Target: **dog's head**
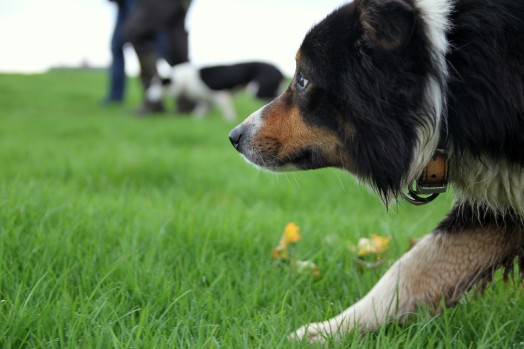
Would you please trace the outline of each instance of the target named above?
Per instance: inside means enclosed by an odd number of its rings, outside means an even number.
[[[311,29],[305,38],[296,56],[296,71],[292,83],[282,95],[250,116],[230,133],[229,137],[235,148],[251,163],[259,167],[275,171],[312,169],[326,167],[342,168],[352,172],[376,189],[385,200],[397,195],[401,187],[419,174],[435,149],[438,139],[445,75],[439,62],[439,55],[417,8],[411,5],[409,0],[357,0],[336,10]]]
[[[159,75],[155,75],[152,79],[149,87],[146,92],[146,97],[148,101],[155,102],[162,100],[168,93],[173,87],[173,83],[174,83],[172,78],[168,76],[163,77]]]

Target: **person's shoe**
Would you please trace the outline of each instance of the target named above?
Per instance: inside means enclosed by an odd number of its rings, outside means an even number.
[[[160,102],[145,102],[135,111],[135,115],[140,117],[153,116],[166,112],[163,103],[159,101]]]

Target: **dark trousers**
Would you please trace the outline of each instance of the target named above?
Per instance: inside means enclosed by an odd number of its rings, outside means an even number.
[[[125,94],[127,77],[125,71],[125,66],[124,47],[127,42],[125,35],[125,24],[135,8],[135,0],[122,0],[117,2],[118,9],[110,44],[110,48],[112,56],[112,60],[109,69],[109,88],[108,93],[104,101],[107,102],[119,102],[123,101]],[[166,36],[163,31],[154,36],[155,44],[154,49],[164,58],[169,61],[169,56],[167,49]]]
[[[174,0],[138,0],[134,11],[130,15],[125,25],[124,34],[126,40],[132,44],[137,54],[141,69],[140,76],[144,90],[148,87],[152,78],[156,73],[156,62],[158,58],[158,54],[155,42],[158,32],[165,32],[167,60],[171,65],[174,65],[188,61],[188,34],[185,28],[185,18],[188,10],[178,2]]]
[[[126,81],[124,52],[123,49],[125,44],[123,33],[124,23],[133,5],[134,0],[126,0],[118,3],[117,15],[113,32],[110,45],[112,57],[112,61],[109,70],[109,90],[106,99],[109,101],[122,101],[124,97]]]

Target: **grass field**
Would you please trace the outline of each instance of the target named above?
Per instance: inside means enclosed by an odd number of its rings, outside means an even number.
[[[0,75],[0,325],[0,348],[310,348],[306,344],[288,342],[286,335],[300,325],[333,316],[364,295],[393,261],[407,249],[409,239],[429,232],[444,215],[452,200],[449,194],[428,207],[415,208],[402,204],[386,210],[377,198],[341,171],[326,170],[278,175],[264,174],[247,165],[230,145],[226,135],[234,125],[228,124],[215,113],[201,121],[170,113],[155,119],[136,119],[130,111],[138,102],[137,85],[133,82],[130,99],[125,107],[100,108],[97,104],[106,86],[103,72],[57,71],[37,76]],[[524,348],[524,293],[521,287],[506,286],[499,280],[483,297],[471,291],[461,306],[434,317],[421,313],[402,326],[394,323],[363,337],[353,333],[339,343],[329,343],[334,348]],[[299,224],[303,239],[292,251],[297,258],[314,261],[322,271],[320,280],[273,263],[271,255],[287,222]],[[373,270],[360,270],[349,247],[372,233],[394,236],[383,266]],[[239,115],[246,116],[261,105],[245,95],[235,99]]]

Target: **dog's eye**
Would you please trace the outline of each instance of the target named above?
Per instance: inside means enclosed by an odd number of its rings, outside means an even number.
[[[301,91],[305,89],[309,83],[309,81],[301,74],[303,73],[299,73],[296,82],[296,84]]]

